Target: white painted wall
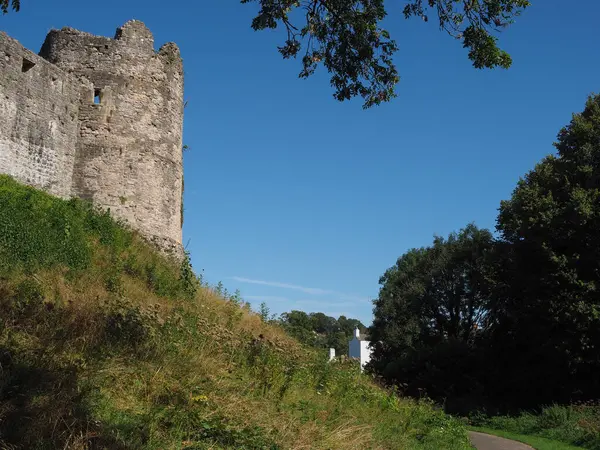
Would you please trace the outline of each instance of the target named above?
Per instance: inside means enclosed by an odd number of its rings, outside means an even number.
[[[371,357],[371,350],[369,347],[369,341],[360,341],[358,338],[359,334],[359,330],[357,329],[353,338],[349,343],[348,357],[352,358],[356,358],[360,360],[361,370],[363,369],[366,364],[370,361]]]
[[[368,341],[360,341],[360,357],[361,369],[363,369],[366,364],[370,361],[371,357],[371,350],[369,347],[370,342]]]

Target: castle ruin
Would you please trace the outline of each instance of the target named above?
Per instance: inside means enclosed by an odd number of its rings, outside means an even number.
[[[0,31],[0,172],[10,175],[21,182],[37,187],[62,198],[79,197],[110,211],[114,217],[124,220],[163,250],[178,256],[182,255],[182,202],[183,180],[182,153],[183,103],[183,67],[178,47],[172,43],[165,44],[156,53],[152,34],[141,21],[130,21],[118,29],[114,38],[96,36],[70,28],[50,31],[37,56],[5,33]]]

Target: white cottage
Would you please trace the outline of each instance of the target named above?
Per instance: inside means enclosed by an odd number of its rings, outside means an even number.
[[[353,358],[360,359],[361,370],[363,370],[364,366],[370,361],[371,357],[371,350],[369,347],[370,341],[366,340],[366,337],[360,333],[360,329],[356,328],[354,337],[349,343],[348,357]]]

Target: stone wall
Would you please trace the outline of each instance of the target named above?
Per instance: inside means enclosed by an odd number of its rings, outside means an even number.
[[[22,53],[37,64],[27,72],[21,72],[21,61],[7,60],[11,71],[0,74],[0,93],[8,92],[0,100],[0,112],[9,117],[8,123],[0,123],[0,172],[8,173],[25,182],[44,188],[57,195],[82,197],[110,210],[114,216],[125,220],[162,248],[170,249],[181,255],[182,160],[183,88],[183,66],[176,44],[168,43],[155,53],[152,35],[142,22],[130,21],[118,29],[114,38],[99,37],[70,28],[50,31],[43,45],[38,58],[5,35],[0,43],[0,52]],[[43,158],[30,149],[44,148]],[[48,89],[53,82],[61,88]],[[25,84],[16,77],[28,79]]]
[[[0,31],[0,172],[6,173],[23,182],[43,189],[59,197],[69,197],[71,193],[71,184],[78,136],[79,122],[78,118],[80,91],[92,85],[75,78],[23,47],[15,40]]]

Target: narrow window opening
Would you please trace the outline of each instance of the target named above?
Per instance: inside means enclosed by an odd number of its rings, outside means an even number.
[[[97,104],[101,104],[101,89],[95,89],[94,92],[94,103]]]
[[[35,66],[35,63],[24,58],[23,57],[22,68],[22,72],[24,73],[30,70],[31,69]]]

